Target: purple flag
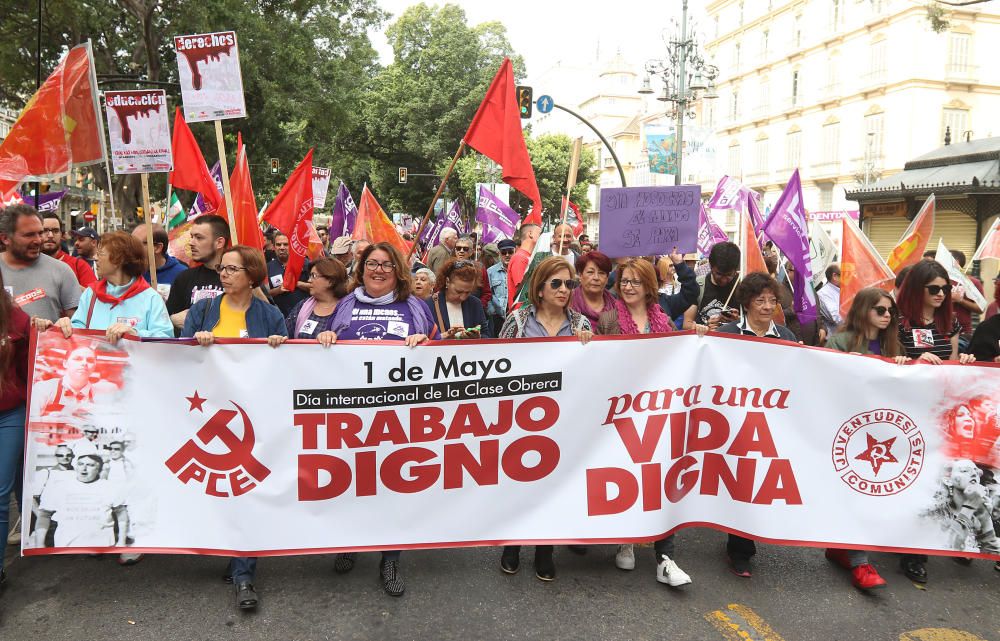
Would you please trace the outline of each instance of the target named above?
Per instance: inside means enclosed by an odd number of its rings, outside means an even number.
[[[748,195],[746,202],[747,211],[755,231],[759,234],[765,225],[765,219],[760,210],[759,194],[752,190],[748,190]]]
[[[50,191],[47,193],[39,194],[37,202],[37,210],[41,213],[52,211],[57,211],[62,198],[68,193],[68,189],[61,191]],[[22,198],[25,203],[30,205],[35,206],[35,196],[22,193]]]
[[[733,209],[742,210],[746,205],[746,201],[749,190],[745,187],[737,180],[728,176],[723,176],[720,180],[707,206],[712,209]]]
[[[809,242],[799,174],[796,169],[786,187],[773,209],[769,218],[762,230],[774,243],[794,266],[795,270],[793,283],[794,307],[800,323],[808,323],[817,317],[815,293],[811,287],[812,273]]]
[[[450,227],[456,230],[459,235],[466,233],[464,222],[461,215],[460,207],[458,201],[454,201],[451,207],[446,215],[438,218],[428,242],[427,247],[429,248],[440,244],[440,235],[443,229]]]
[[[330,238],[333,239],[343,236],[352,234],[358,211],[356,206],[345,184],[341,180],[337,193],[332,214],[329,232]]]
[[[518,214],[489,190],[484,187],[480,187],[475,219],[483,225],[482,236],[482,244],[494,243],[503,238],[513,239],[516,228],[520,221],[520,215]]]
[[[697,241],[697,250],[701,257],[707,257],[711,249],[715,244],[728,241],[729,239],[726,233],[719,227],[708,213],[703,203],[700,208],[699,221],[699,229]]]
[[[444,223],[444,217],[437,217],[433,223],[425,225],[424,230],[421,235],[419,241],[424,247],[429,249],[431,246],[431,240],[438,238],[441,229]]]
[[[211,213],[215,211],[211,207],[203,198],[199,192],[196,197],[194,202],[188,213],[188,219],[198,216],[205,213]],[[221,196],[224,192],[220,163],[217,161],[211,169],[210,173]]]

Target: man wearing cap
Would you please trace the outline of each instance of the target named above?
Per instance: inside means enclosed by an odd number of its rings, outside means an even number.
[[[94,271],[90,265],[85,260],[70,255],[63,251],[61,243],[63,234],[62,221],[57,212],[45,212],[42,217],[43,226],[41,252],[68,265],[73,271],[81,288],[85,288],[97,281]]]
[[[500,261],[491,266],[487,271],[488,281],[493,294],[487,308],[487,315],[496,336],[502,326],[507,313],[508,301],[508,267],[517,247],[516,243],[510,239],[502,239],[496,243],[500,256]]]
[[[350,265],[353,259],[352,246],[353,242],[350,236],[341,236],[334,240],[329,251],[330,256],[341,262],[346,269]]]
[[[95,230],[91,227],[84,225],[73,231],[75,256],[84,260],[94,269],[96,269],[96,256],[98,235]]]

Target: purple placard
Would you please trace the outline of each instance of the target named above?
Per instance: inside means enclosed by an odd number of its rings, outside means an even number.
[[[675,246],[680,253],[693,253],[696,249],[698,230],[701,187],[696,185],[619,188],[605,188],[601,190],[599,227],[600,250],[610,258],[669,254]]]

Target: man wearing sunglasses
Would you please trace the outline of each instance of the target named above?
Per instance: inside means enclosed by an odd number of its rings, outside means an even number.
[[[465,234],[458,237],[454,247],[455,258],[459,260],[467,260],[473,262],[481,272],[480,277],[480,281],[482,285],[478,287],[472,292],[472,296],[479,299],[483,307],[484,313],[491,301],[493,296],[492,289],[486,285],[489,283],[487,269],[479,262],[475,260],[476,239],[471,235]]]
[[[496,243],[500,256],[500,261],[490,267],[487,271],[487,278],[492,294],[492,298],[487,307],[487,316],[494,332],[498,332],[507,314],[508,292],[508,268],[517,247],[512,239],[502,239]]]

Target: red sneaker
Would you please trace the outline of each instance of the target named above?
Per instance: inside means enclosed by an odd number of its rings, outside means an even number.
[[[842,568],[850,570],[851,566],[845,549],[827,548],[825,552],[825,557],[829,560]]]
[[[872,565],[868,564],[863,564],[852,569],[852,582],[855,587],[862,590],[881,588],[886,585],[886,581],[880,576]]]

